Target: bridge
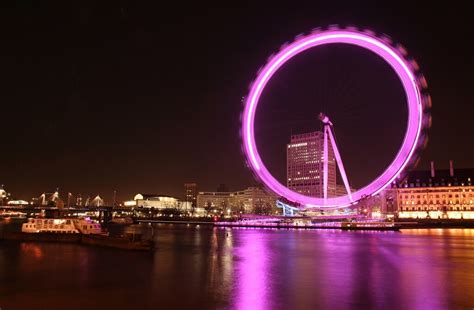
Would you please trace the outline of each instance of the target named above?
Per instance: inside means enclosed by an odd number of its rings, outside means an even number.
[[[101,221],[108,221],[112,219],[112,212],[125,212],[133,214],[135,210],[128,208],[108,206],[93,207],[93,206],[86,207],[82,206],[71,207],[67,208],[67,207],[62,208],[45,206],[37,205],[29,205],[27,206],[0,206],[0,211],[5,212],[18,212],[25,213],[27,217],[30,217],[37,214],[44,213],[51,217],[72,216],[78,213],[96,213],[97,215],[92,217],[99,219]]]

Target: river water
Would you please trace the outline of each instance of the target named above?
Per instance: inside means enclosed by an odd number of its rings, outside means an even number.
[[[153,252],[134,252],[72,244],[0,242],[0,306],[1,310],[20,309],[247,309],[474,309],[474,229],[433,229],[403,230],[399,232],[345,232],[333,230],[226,229],[192,225],[155,224],[153,229],[157,247]],[[143,224],[132,229],[150,232],[150,225]]]

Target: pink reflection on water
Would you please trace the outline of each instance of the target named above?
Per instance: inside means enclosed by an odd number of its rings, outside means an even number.
[[[250,230],[246,232],[242,232],[241,245],[236,251],[238,261],[236,270],[237,284],[236,300],[235,303],[237,309],[266,309],[270,307],[267,304],[269,282],[267,277],[269,258],[266,253],[267,252],[266,245],[265,234]]]
[[[434,229],[420,229],[418,230],[404,230],[404,243],[399,246],[400,250],[398,254],[404,258],[404,262],[400,277],[401,285],[401,290],[411,305],[418,309],[449,309],[449,303],[447,299],[449,293],[449,282],[453,272],[456,272],[449,267],[453,257],[456,257],[457,248],[456,237],[463,231],[458,229],[456,234],[451,236],[452,230]],[[428,244],[426,236],[431,236]],[[446,242],[445,237],[449,237],[449,242]],[[425,259],[429,256],[429,260]]]

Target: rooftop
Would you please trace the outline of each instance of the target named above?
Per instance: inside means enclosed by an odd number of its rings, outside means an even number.
[[[450,169],[446,169],[434,170],[434,176],[432,176],[431,170],[417,170],[411,171],[405,179],[400,182],[395,183],[394,187],[421,187],[444,186],[470,186],[473,184],[474,174],[474,168],[465,168],[463,169],[453,169],[452,176]]]

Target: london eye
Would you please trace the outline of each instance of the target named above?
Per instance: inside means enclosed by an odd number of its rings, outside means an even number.
[[[257,178],[269,189],[278,195],[305,208],[331,209],[351,206],[363,199],[378,194],[398,178],[410,167],[416,163],[421,149],[426,145],[427,138],[426,131],[431,125],[431,118],[429,113],[431,106],[431,100],[427,90],[427,83],[416,62],[408,56],[407,50],[400,45],[395,45],[387,35],[376,35],[373,31],[361,30],[353,27],[343,28],[332,26],[326,29],[315,29],[311,33],[296,37],[295,41],[282,47],[279,52],[272,56],[259,72],[248,93],[244,100],[244,108],[241,120],[241,135],[244,154],[249,167]],[[331,120],[332,115],[320,114],[319,118],[323,125],[324,145],[323,160],[323,197],[313,197],[293,190],[282,184],[270,172],[258,151],[255,136],[255,115],[262,93],[269,82],[279,70],[291,59],[305,51],[331,44],[343,44],[355,46],[369,51],[376,55],[386,62],[397,76],[402,85],[406,100],[408,112],[408,120],[402,143],[395,156],[388,166],[384,168],[383,172],[373,179],[366,185],[356,191],[351,191],[341,155],[338,150],[334,136],[333,127]],[[345,188],[345,194],[334,197],[328,197],[328,150],[329,144],[332,148],[336,163]]]

